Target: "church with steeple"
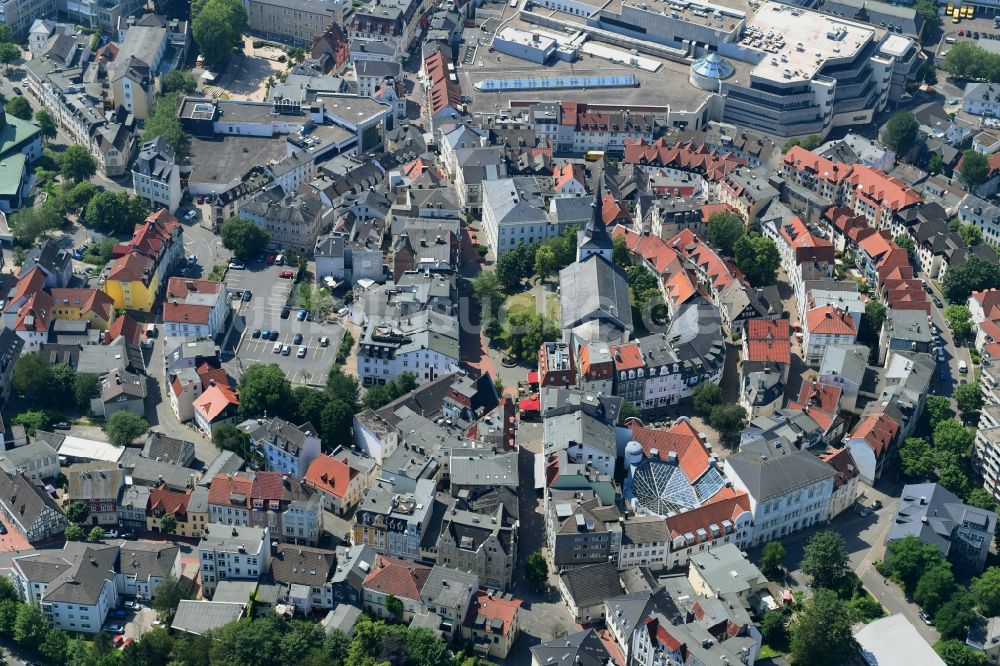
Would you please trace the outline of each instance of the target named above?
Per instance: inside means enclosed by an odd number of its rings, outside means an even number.
[[[595,189],[593,200],[591,206],[591,217],[586,226],[577,233],[577,248],[576,261],[581,262],[593,255],[601,256],[611,264],[613,255],[613,242],[603,221],[603,179],[598,179],[598,185]]]

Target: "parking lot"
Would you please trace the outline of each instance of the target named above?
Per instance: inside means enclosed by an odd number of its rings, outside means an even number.
[[[287,318],[281,319],[281,312],[295,285],[292,280],[280,278],[279,274],[288,267],[249,264],[245,270],[229,270],[225,280],[230,290],[241,291],[250,290],[252,294],[250,301],[239,301],[234,333],[230,336],[231,351],[237,354],[237,369],[239,375],[248,365],[276,363],[283,369],[292,383],[323,385],[336,357],[337,349],[345,330],[336,323],[323,323],[297,320],[298,308],[291,308]],[[252,336],[255,330],[278,331],[274,340]],[[290,347],[288,355],[273,352],[276,344]],[[306,350],[304,358],[297,357],[300,346]],[[321,346],[320,341],[324,336],[329,339],[329,345]],[[302,334],[302,340],[298,345],[294,341],[296,334]]]

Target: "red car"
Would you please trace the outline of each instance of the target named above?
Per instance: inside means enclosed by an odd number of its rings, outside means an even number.
[[[294,275],[292,271],[288,270],[286,270],[279,273],[279,277],[282,278],[287,279],[291,279]]]
[[[964,36],[964,30],[959,30],[958,32],[958,36]]]
[[[276,255],[272,254],[268,254],[266,258],[266,263],[268,266],[273,265],[274,262],[276,258]]]

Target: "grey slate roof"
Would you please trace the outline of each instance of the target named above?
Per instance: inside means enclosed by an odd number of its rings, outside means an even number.
[[[891,541],[914,535],[923,543],[936,546],[944,555],[948,554],[953,529],[967,520],[979,525],[988,525],[986,532],[993,532],[996,527],[997,513],[966,505],[952,493],[936,483],[908,484],[903,489],[901,501],[887,539]]]
[[[782,496],[797,489],[803,488],[834,476],[834,469],[811,453],[797,450],[789,451],[785,446],[782,453],[763,454],[744,451],[727,458],[726,462],[745,484],[749,493],[759,503]]]
[[[427,604],[454,609],[459,607],[468,598],[470,590],[474,592],[479,588],[479,579],[478,575],[438,564],[432,568],[421,590],[421,599]],[[461,609],[463,614],[467,609]]]
[[[671,540],[670,532],[663,518],[656,516],[649,516],[645,517],[636,517],[625,521],[622,526],[622,544],[638,544],[665,543]]]
[[[492,455],[476,455],[470,456],[452,454],[450,462],[450,476],[452,485],[471,486],[506,486],[517,488],[518,484],[518,457],[516,452],[509,452]]]
[[[275,581],[288,584],[300,584],[312,587],[324,587],[335,567],[337,559],[334,551],[298,546],[290,544],[279,544],[277,551],[271,558],[271,571],[272,577]]]
[[[531,652],[535,661],[545,666],[607,666],[611,661],[611,656],[593,629],[589,629],[556,639],[532,647]]]
[[[620,595],[623,591],[619,581],[617,568],[612,562],[601,562],[601,563],[566,569],[560,575],[560,579],[572,598],[577,608],[584,608],[603,603],[607,599]]]
[[[604,420],[582,410],[545,417],[544,435],[546,454],[580,444],[585,444],[614,458],[617,452],[614,426]]]
[[[182,600],[179,604],[171,626],[172,629],[197,635],[201,635],[211,630],[216,629],[241,618],[245,609],[245,604],[241,603],[188,600]]]
[[[573,263],[560,271],[560,300],[562,325],[563,329],[574,328],[582,324],[599,319],[611,322],[614,327],[623,331],[632,331],[633,325],[629,291],[626,278],[620,270],[599,256],[593,255],[581,262]]]

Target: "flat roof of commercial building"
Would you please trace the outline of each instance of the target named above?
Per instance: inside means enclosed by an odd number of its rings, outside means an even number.
[[[809,81],[829,60],[851,61],[873,38],[876,32],[873,27],[770,0],[762,5],[747,27],[747,33],[741,41],[741,45],[763,51],[764,57],[752,70],[753,75],[778,82]]]
[[[210,139],[190,138],[190,163],[192,168],[190,182],[216,184],[221,186],[239,178],[243,169],[234,169],[234,165],[243,165],[244,169],[254,165],[263,165],[275,160],[283,159],[286,155],[286,135],[273,138],[238,136],[227,136]]]

